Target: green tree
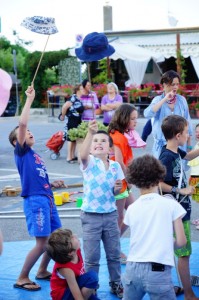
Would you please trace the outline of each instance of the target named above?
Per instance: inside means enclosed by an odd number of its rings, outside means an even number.
[[[36,98],[33,103],[33,107],[42,107],[42,103],[45,97],[46,90],[57,80],[57,67],[60,61],[64,59],[68,56],[68,50],[63,50],[59,51],[52,51],[44,53],[43,59],[42,60],[36,77],[34,82],[34,86],[36,91]],[[41,52],[37,51],[32,53],[28,53],[25,60],[24,71],[22,82],[23,91],[23,95],[26,87],[31,84],[38,64],[41,56]],[[49,70],[51,70],[50,75],[50,79],[47,75],[49,74]],[[22,106],[23,104],[24,98],[22,101]]]
[[[11,51],[11,48],[7,48],[9,49],[0,49],[0,68],[8,72],[13,72],[13,59]]]
[[[26,41],[20,38],[16,30],[13,30],[13,36],[15,36],[15,44],[19,47],[25,48],[24,47],[24,46],[31,45],[32,45],[33,42],[31,41]]]
[[[6,49],[10,48],[11,44],[4,36],[0,38],[0,51],[2,49],[6,50]]]
[[[1,37],[3,38],[0,38],[0,68],[1,68],[8,72],[13,73],[14,69],[13,68],[13,50],[17,51],[16,52],[16,60],[18,76],[20,79],[23,75],[23,70],[24,66],[25,58],[28,52],[26,49],[19,45],[12,45],[5,37]]]
[[[109,73],[108,75],[108,65],[109,61],[107,59],[103,59],[98,62],[99,66],[99,70],[100,70],[99,74],[95,76],[92,80],[94,83],[104,83],[111,82],[111,78],[108,77]]]
[[[16,39],[14,46],[4,37],[0,37],[0,67],[6,71],[12,73],[14,72],[13,67],[13,50],[16,50],[16,60],[18,77],[21,81],[22,89],[21,97],[21,101],[20,105],[23,106],[25,99],[25,91],[28,85],[30,85],[32,81],[38,64],[41,56],[41,52],[37,51],[31,53],[23,46],[31,44],[31,42],[20,39],[16,31],[13,31],[13,35],[15,35]],[[45,97],[46,91],[51,85],[58,82],[58,65],[60,61],[68,57],[68,50],[55,51],[45,52],[35,79],[34,85],[36,92],[36,99],[33,104],[33,107],[42,107],[42,101]]]
[[[185,84],[186,74],[187,74],[186,65],[185,59],[182,55],[181,50],[178,50],[177,53],[177,57],[176,64],[178,60],[180,65],[180,70],[181,84],[183,85]]]

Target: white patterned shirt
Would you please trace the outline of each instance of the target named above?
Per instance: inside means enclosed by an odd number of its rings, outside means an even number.
[[[109,160],[109,167],[106,171],[105,166],[101,159],[97,158],[90,154],[89,159],[88,165],[85,170],[81,164],[80,168],[83,174],[83,178],[84,180],[83,184],[84,188],[84,194],[83,203],[80,209],[85,212],[98,213],[108,213],[112,212],[116,210],[115,197],[113,191],[116,180],[124,180],[124,174],[121,167],[119,163],[111,160]]]

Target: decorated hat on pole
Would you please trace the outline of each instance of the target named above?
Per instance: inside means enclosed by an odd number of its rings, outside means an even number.
[[[115,50],[110,44],[109,46],[108,40],[105,34],[96,32],[89,33],[91,34],[86,35],[83,41],[83,43],[81,47],[75,49],[76,56],[81,60],[87,62],[97,61],[102,59],[111,55],[115,52]]]
[[[2,115],[6,108],[10,97],[10,90],[12,86],[12,81],[11,77],[8,73],[1,69],[0,70],[0,116]]]
[[[28,17],[23,20],[21,24],[23,26],[27,29],[31,30],[33,32],[41,34],[49,35],[57,33],[58,31],[55,25],[55,19],[50,17],[35,16],[33,17]]]
[[[57,33],[58,31],[55,25],[55,20],[54,18],[39,16],[36,16],[32,17],[28,17],[23,20],[21,24],[23,26],[27,29],[31,30],[33,32],[41,34],[48,35],[48,36],[44,49],[42,53],[36,70],[32,81],[32,85],[33,85],[40,65],[46,48],[50,35]]]

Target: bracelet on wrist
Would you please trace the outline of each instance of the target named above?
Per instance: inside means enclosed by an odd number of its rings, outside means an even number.
[[[192,150],[194,148],[190,145],[187,145],[187,149]]]

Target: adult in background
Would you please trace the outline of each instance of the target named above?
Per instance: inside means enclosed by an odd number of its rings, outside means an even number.
[[[65,128],[66,134],[66,138],[68,142],[67,145],[67,162],[71,164],[75,163],[76,160],[77,162],[77,158],[75,155],[76,145],[76,141],[71,141],[69,137],[67,136],[67,132],[68,130],[73,128],[77,128],[78,126],[81,122],[82,118],[82,114],[84,110],[84,107],[80,99],[83,92],[83,88],[81,84],[74,86],[74,93],[68,101],[63,105],[61,113],[59,117],[60,120],[63,121],[65,120],[65,115],[66,117],[66,123]]]
[[[108,126],[114,114],[116,109],[123,103],[123,99],[121,95],[119,94],[118,87],[114,82],[111,82],[107,84],[107,94],[103,96],[102,100],[101,101],[101,109],[103,112],[103,124],[106,126]]]
[[[95,92],[91,91],[91,84],[88,79],[86,79],[82,81],[83,91],[83,95],[82,93],[81,100],[82,102],[84,107],[84,111],[82,115],[82,121],[89,121],[95,119],[95,109],[99,108],[99,102],[97,96]]]
[[[191,122],[188,105],[186,99],[181,95],[177,94],[180,82],[180,76],[175,71],[171,70],[163,74],[160,82],[163,88],[163,92],[161,95],[157,96],[153,99],[151,103],[144,111],[144,116],[147,118],[154,118],[152,129],[152,133],[154,137],[154,143],[152,151],[153,155],[157,158],[159,158],[160,152],[162,148],[166,143],[166,141],[162,132],[161,127],[162,122],[165,117],[173,114],[178,115],[184,117],[188,121],[189,133],[189,137],[187,143],[180,148],[186,150],[191,148],[190,143],[190,136],[192,136],[192,129]]]

